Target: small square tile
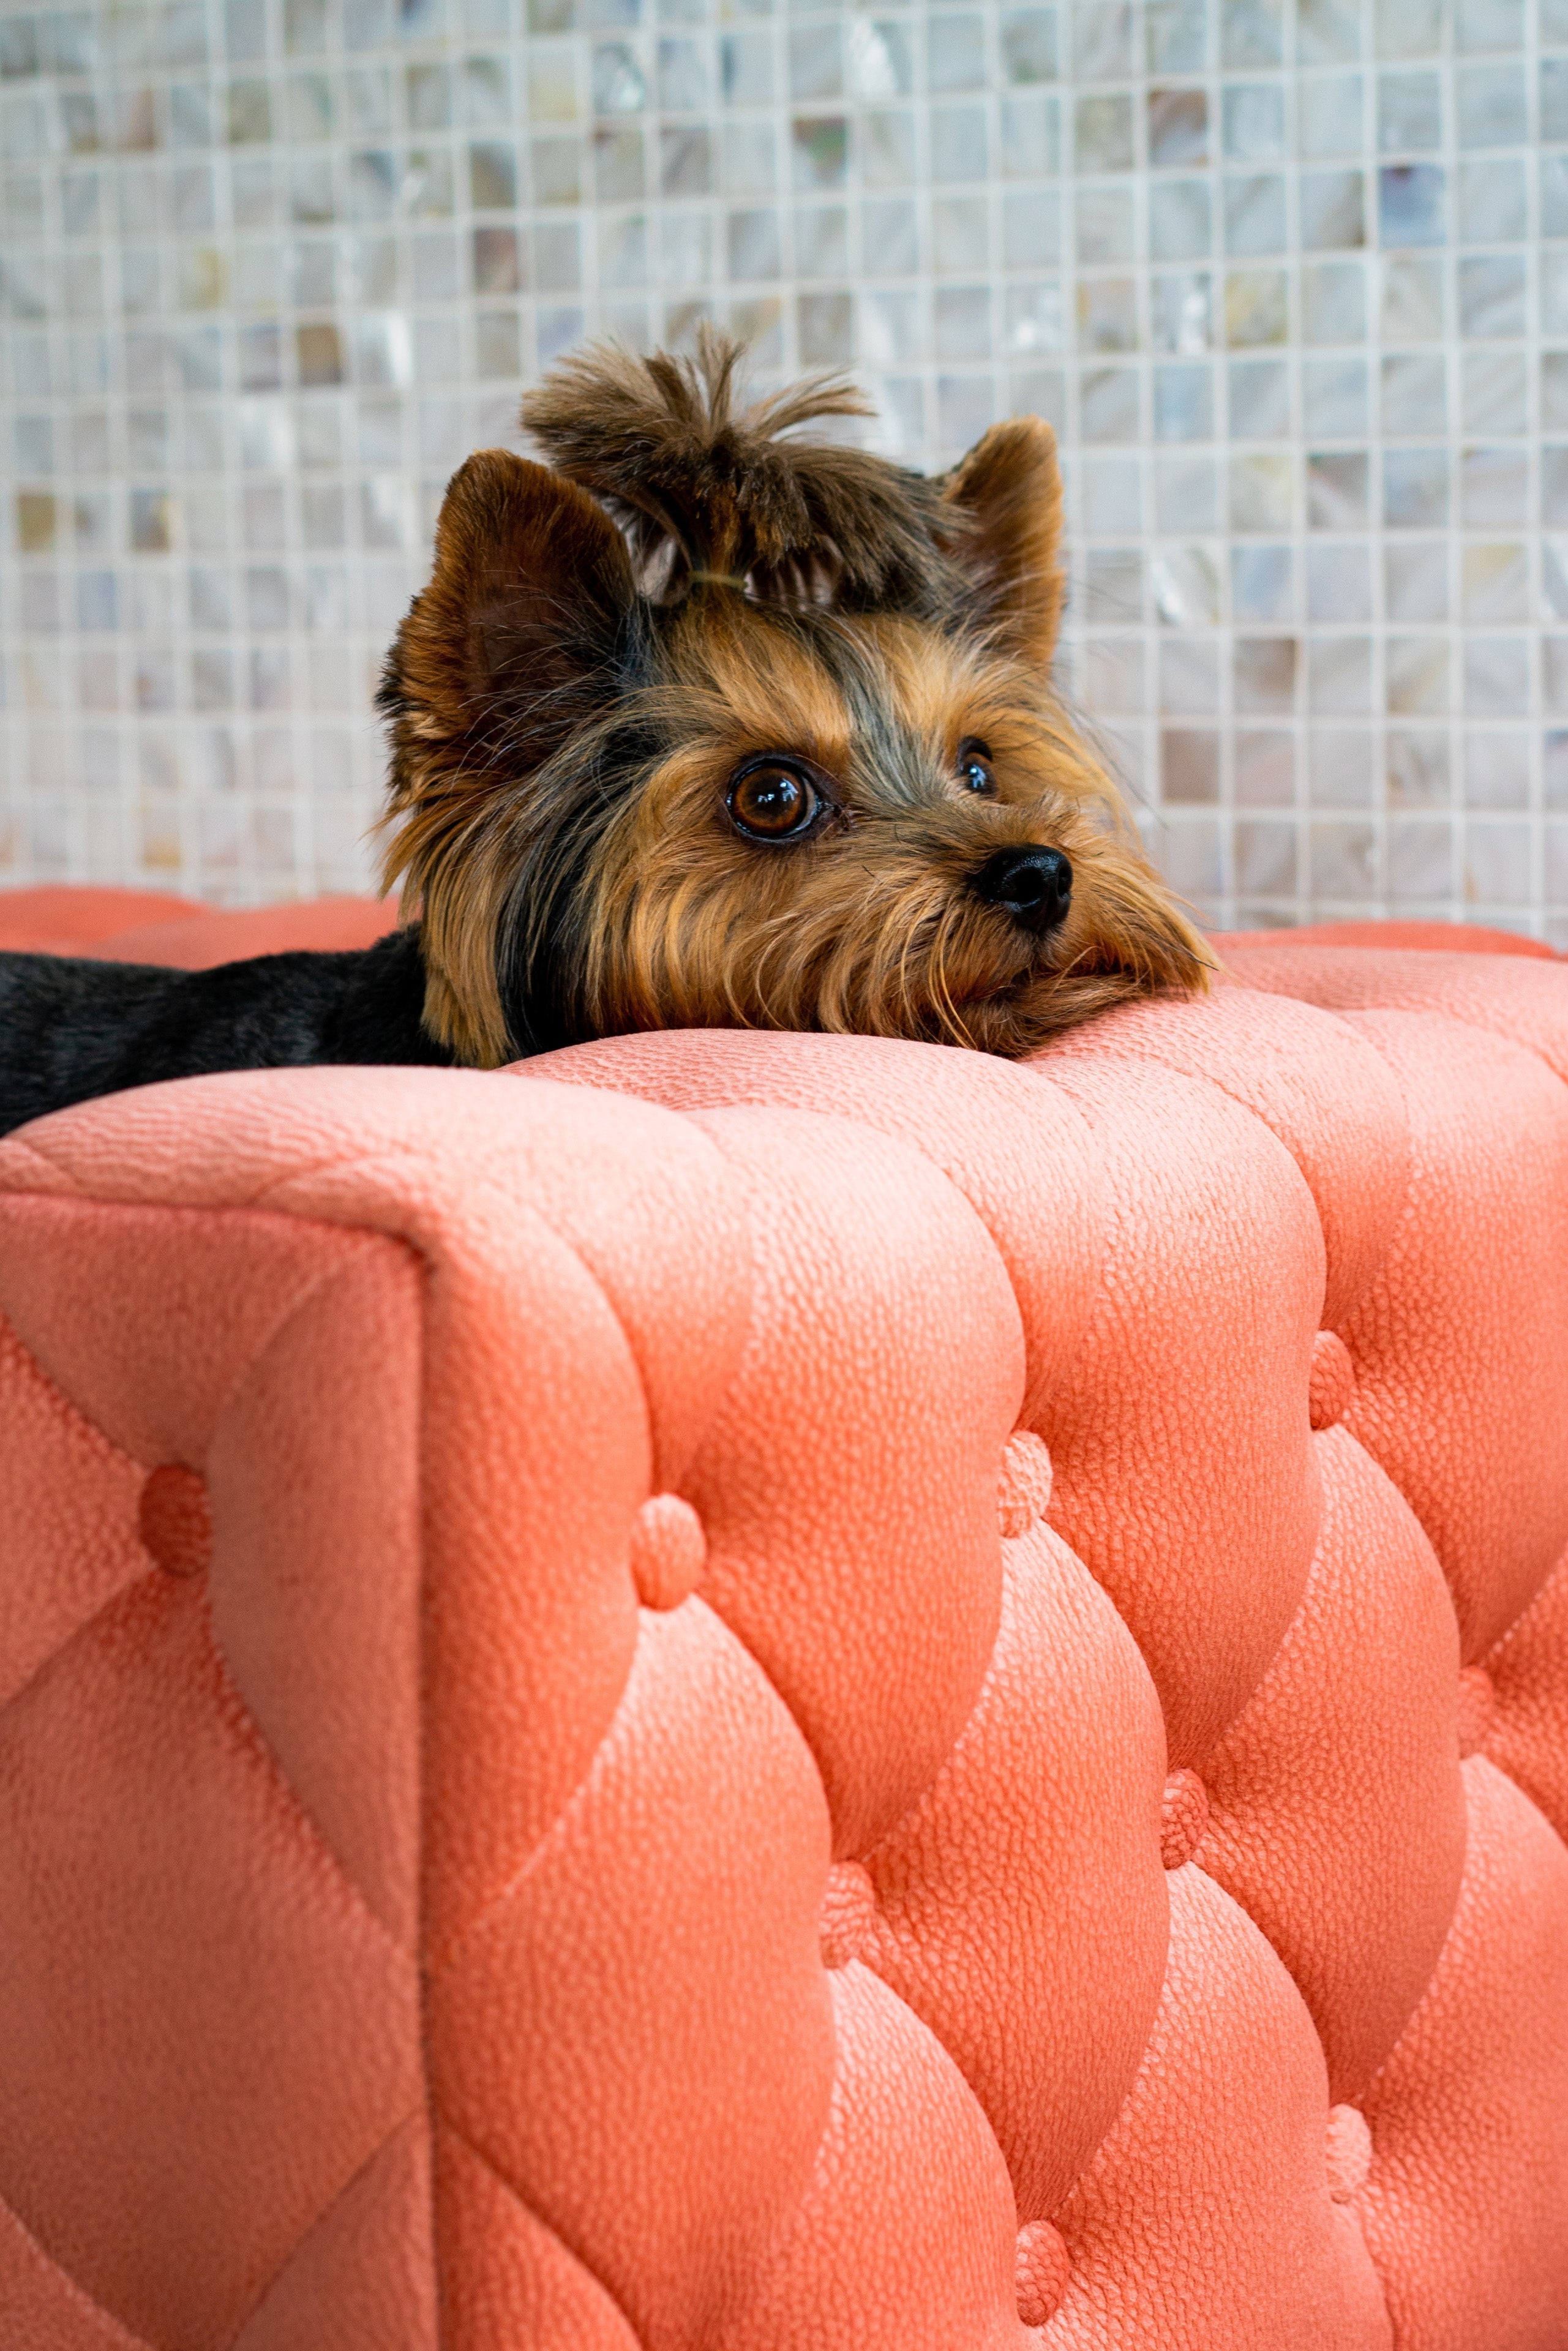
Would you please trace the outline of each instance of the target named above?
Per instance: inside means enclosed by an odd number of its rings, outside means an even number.
[[[1148,162],[1155,169],[1188,168],[1208,162],[1207,99],[1202,89],[1185,88],[1151,89],[1147,100]]]
[[[1372,617],[1367,550],[1364,544],[1332,542],[1309,548],[1306,554],[1308,618],[1314,622],[1352,623],[1366,621]]]
[[[1300,154],[1312,161],[1361,153],[1363,143],[1364,84],[1360,74],[1347,75],[1314,75],[1301,81],[1297,92],[1298,141]]]
[[[1219,799],[1219,770],[1218,737],[1212,729],[1166,729],[1161,736],[1161,796],[1169,806],[1213,805]]]
[[[1236,804],[1240,808],[1290,808],[1295,799],[1295,748],[1292,736],[1283,731],[1242,727],[1237,731],[1234,746],[1234,785]]]

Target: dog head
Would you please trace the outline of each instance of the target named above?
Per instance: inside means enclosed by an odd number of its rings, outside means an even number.
[[[1112,784],[1073,732],[1048,682],[1061,607],[1059,480],[1051,430],[1032,418],[995,426],[949,475],[932,481],[854,447],[784,436],[816,416],[864,412],[844,384],[815,382],[737,414],[734,348],[709,336],[694,363],[600,350],[569,362],[524,402],[524,420],[554,465],[480,452],[453,479],[438,522],[434,575],[402,622],[382,690],[393,747],[387,873],[423,918],[427,1025],[464,1060],[485,1065],[580,1038],[649,1027],[737,1025],[898,1035],[1021,1055],[1059,1029],[1130,995],[1202,987],[1205,950],[1143,856]]]

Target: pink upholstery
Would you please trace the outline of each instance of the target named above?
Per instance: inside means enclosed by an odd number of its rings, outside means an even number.
[[[1271,945],[1228,950],[1238,980],[1206,1004],[1117,1014],[1025,1068],[892,1041],[710,1033],[620,1039],[502,1073],[319,1071],[206,1079],[81,1107],[0,1144],[5,1566],[0,1573],[0,2338],[26,2351],[1560,2351],[1568,2341],[1568,975],[1544,960]]]

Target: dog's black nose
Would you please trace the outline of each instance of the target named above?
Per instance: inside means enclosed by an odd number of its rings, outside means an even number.
[[[1030,931],[1041,935],[1060,924],[1068,913],[1073,874],[1069,860],[1061,852],[1045,847],[1007,848],[995,852],[976,872],[973,884],[982,898],[1006,912]]]

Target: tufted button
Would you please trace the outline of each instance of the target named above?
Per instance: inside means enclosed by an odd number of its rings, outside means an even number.
[[[698,1583],[706,1562],[706,1539],[696,1511],[683,1498],[666,1493],[653,1497],[641,1507],[634,1520],[631,1546],[631,1570],[641,1604],[653,1610],[667,1611],[679,1607]]]
[[[1329,2112],[1325,2147],[1330,2199],[1340,2205],[1352,2201],[1365,2182],[1371,2168],[1373,2147],[1370,2126],[1359,2110],[1349,2105],[1336,2105]]]
[[[1167,1776],[1162,1795],[1160,1836],[1162,1861],[1166,1871],[1181,1867],[1193,1857],[1207,1833],[1209,1816],[1207,1792],[1201,1777],[1193,1770],[1184,1767]]]
[[[1026,2326],[1042,2326],[1052,2317],[1059,2307],[1071,2279],[1071,2257],[1063,2239],[1051,2223],[1042,2219],[1027,2224],[1017,2235],[1015,2285],[1019,2318]]]
[[[819,1922],[821,1954],[824,1966],[833,1970],[845,1965],[863,1949],[877,1921],[876,1894],[869,1874],[862,1865],[852,1861],[833,1865],[829,1870]]]
[[[1349,1405],[1354,1387],[1354,1367],[1348,1350],[1337,1332],[1321,1330],[1314,1338],[1310,1374],[1309,1406],[1311,1427],[1319,1431],[1334,1426],[1343,1416]]]
[[[1002,1536],[1011,1538],[1023,1534],[1044,1516],[1051,1499],[1052,1478],[1051,1457],[1043,1441],[1029,1430],[1017,1430],[1007,1443],[998,1485],[998,1517]]]
[[[212,1549],[212,1520],[207,1489],[200,1475],[183,1466],[170,1464],[152,1468],[143,1484],[139,1509],[140,1540],[161,1569],[172,1575],[186,1577],[201,1574],[209,1567]]]
[[[1458,1674],[1458,1722],[1459,1756],[1462,1760],[1484,1749],[1496,1712],[1495,1688],[1485,1667],[1475,1666],[1462,1668]]]

